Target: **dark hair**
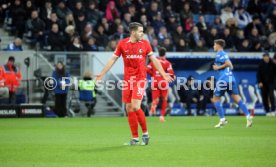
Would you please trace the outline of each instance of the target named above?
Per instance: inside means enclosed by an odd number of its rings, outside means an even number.
[[[162,57],[165,56],[167,50],[165,49],[167,48],[161,47],[158,49],[159,55],[160,56]]]
[[[65,66],[63,62],[62,61],[58,61],[56,65],[56,69],[55,69],[58,76],[59,77],[64,77],[65,75]],[[57,66],[59,64],[60,64],[64,67],[62,69],[58,69]]]
[[[220,45],[223,49],[225,46],[225,40],[221,39],[216,39],[218,40],[214,40],[214,43]]]
[[[263,54],[263,57],[268,56],[269,58],[269,52],[268,54],[267,52]]]
[[[144,26],[140,23],[136,22],[131,22],[129,25],[129,32],[136,31],[138,30],[138,27],[142,27]]]

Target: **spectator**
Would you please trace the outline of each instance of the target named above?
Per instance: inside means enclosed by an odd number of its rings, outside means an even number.
[[[106,51],[114,51],[115,50],[117,45],[117,41],[113,39],[111,40],[110,40],[105,50]]]
[[[181,39],[183,38],[179,39],[178,43],[176,45],[176,52],[188,52],[189,50],[189,49],[186,42],[185,43],[185,39]]]
[[[108,42],[108,37],[104,32],[104,27],[101,25],[99,25],[97,29],[97,33],[98,33],[96,40],[97,38],[96,43],[99,47],[105,48],[107,46]]]
[[[242,45],[242,43],[244,40],[245,39],[244,32],[242,29],[241,29],[237,30],[237,31],[234,37],[233,36],[233,41],[236,49],[239,50],[241,49],[239,47],[243,46]]]
[[[257,28],[253,28],[251,31],[251,35],[250,33],[249,38],[250,42],[252,45],[251,51],[256,52],[261,51],[261,42],[260,37],[258,31],[258,29]]]
[[[158,35],[158,41],[159,43],[163,43],[163,41],[167,38],[169,38],[170,40],[171,37],[167,31],[166,27],[161,27],[159,32]]]
[[[225,27],[225,26],[222,22],[220,17],[216,17],[213,24],[212,23],[212,27],[216,28],[218,30],[218,34],[222,33]]]
[[[208,52],[208,48],[206,47],[203,40],[199,40],[197,43],[196,47],[192,50],[195,52]]]
[[[264,53],[266,54],[263,54],[263,60],[259,65],[257,73],[257,80],[258,84],[261,89],[261,93],[263,101],[264,108],[267,116],[275,116],[275,107],[274,102],[275,104],[274,93],[274,79],[275,75],[274,70],[274,65],[271,59],[270,58],[268,53]],[[269,105],[270,103],[271,105],[271,106]]]
[[[16,96],[15,96],[17,89],[20,85],[20,83],[22,79],[21,73],[19,69],[15,64],[15,58],[12,56],[11,55],[8,59],[8,62],[3,66],[4,74],[3,72],[3,77],[5,81],[4,85],[9,88],[9,104],[15,104],[16,100]]]
[[[222,11],[222,13],[220,17],[223,24],[226,25],[227,20],[233,18],[234,18],[234,16],[232,12],[232,9],[229,7],[225,7]]]
[[[142,27],[146,28],[145,30],[147,31],[147,26],[148,27],[151,25],[147,18],[146,14],[144,14],[140,16],[140,23],[144,26]]]
[[[3,50],[7,51],[23,51],[22,44],[22,40],[20,38],[16,38],[13,42],[8,45],[6,49]]]
[[[158,52],[160,46],[159,45],[158,39],[154,38],[152,41],[151,45],[152,49],[154,52]]]
[[[83,51],[83,47],[81,43],[80,37],[78,36],[73,36],[72,40],[71,38],[71,43],[69,45],[67,50],[70,51],[80,51],[78,52]]]
[[[262,25],[259,17],[258,16],[254,16],[253,19],[253,21],[246,26],[244,30],[245,34],[246,37],[248,38],[250,34],[251,33],[253,28],[257,28],[260,35],[261,33],[261,35],[264,34],[263,31]]]
[[[11,13],[12,23],[13,26],[15,27],[16,35],[21,38],[23,37],[23,33],[25,32],[25,24],[26,16],[26,12],[21,1],[22,0],[15,0],[14,5],[12,5],[10,13]]]
[[[58,24],[52,24],[52,27],[48,37],[48,43],[51,47],[51,51],[64,51],[64,46],[65,40],[63,36],[59,30],[59,28]]]
[[[225,39],[225,43],[227,45],[223,48],[228,49],[232,49],[233,47],[233,39],[230,33],[230,29],[229,28],[225,28],[223,33],[221,37],[224,41]]]
[[[128,31],[128,26],[131,21],[131,15],[129,13],[125,13],[124,16],[123,21],[122,19],[122,23],[124,30],[124,31]]]
[[[156,38],[156,37],[153,27],[149,26],[150,27],[147,27],[145,36],[143,37],[146,39],[151,43],[152,43],[153,39]]]
[[[251,48],[249,40],[245,39],[243,39],[241,43],[242,44],[237,47],[237,51],[242,52],[250,52],[251,50]]]
[[[53,9],[51,0],[46,0],[45,2],[45,6],[41,9],[40,16],[41,14],[40,18],[45,22],[47,22],[48,18],[50,21],[51,17],[51,13],[54,12],[54,9]]]
[[[72,13],[68,13],[70,14],[67,14],[65,19],[66,23],[66,26],[72,25],[70,26],[76,27],[76,26],[75,20]]]
[[[55,110],[56,114],[60,117],[66,117],[67,115],[67,96],[69,88],[66,85],[71,81],[67,79],[65,79],[65,77],[69,79],[70,75],[66,70],[65,66],[62,62],[58,62],[55,70],[52,74],[52,78],[56,81],[54,82],[56,85],[54,89],[55,97]]]
[[[176,29],[178,25],[178,23],[176,21],[176,16],[173,14],[172,13],[169,17],[169,19],[166,27],[169,32],[174,32]]]
[[[26,17],[27,18],[31,18],[31,14],[33,10],[37,10],[36,5],[35,7],[32,1],[33,0],[27,0],[25,5]]]
[[[194,78],[191,76],[189,76],[186,83],[185,82],[185,86],[182,85],[180,86],[179,95],[181,103],[186,106],[187,111],[187,115],[190,116],[192,115],[191,106],[191,104],[198,104],[199,100],[199,91],[194,88],[196,88]],[[199,113],[200,109],[200,105],[197,105],[197,114]]]
[[[158,8],[158,3],[154,1],[152,1],[150,5],[150,8],[147,13],[147,19],[148,17],[150,22],[154,21],[155,18],[153,17],[157,16],[158,12],[160,13],[159,9]]]
[[[90,71],[85,71],[85,72],[82,79],[78,81],[80,82],[78,83],[79,89],[79,98],[81,102],[81,111],[80,115],[89,117],[95,113],[94,110],[93,110],[96,104],[96,83],[94,79],[93,81],[92,74]]]
[[[135,5],[132,4],[128,6],[128,9],[127,14],[128,12],[131,16],[131,20],[133,21],[137,21],[139,18],[137,14]]]
[[[173,42],[176,44],[178,44],[180,39],[186,39],[186,36],[184,32],[183,31],[183,27],[180,25],[178,25],[173,34]]]
[[[109,1],[109,3],[107,5],[105,13],[105,16],[108,22],[112,22],[110,23],[114,22],[115,18],[118,18],[119,17],[119,13],[117,7],[116,9],[115,2],[113,1]]]
[[[252,23],[252,19],[250,15],[244,8],[240,6],[238,9],[237,11],[236,9],[235,16],[235,17],[238,23],[238,27],[242,29],[246,27],[251,21]]]
[[[79,35],[75,32],[75,28],[71,25],[70,25],[66,27],[65,32],[66,46],[69,46],[72,41],[73,37]]]
[[[115,18],[114,22],[111,23],[109,31],[110,35],[114,35],[116,32],[117,34],[118,28],[121,24],[122,26],[121,19],[120,18]]]
[[[86,17],[89,22],[92,23],[93,27],[96,26],[96,25],[102,16],[104,15],[102,11],[99,11],[97,7],[97,3],[93,1],[92,0],[89,4],[89,6],[86,11]]]
[[[195,25],[197,26],[202,37],[205,38],[206,37],[208,32],[207,31],[207,25],[205,21],[205,19],[203,15],[199,16],[199,22]]]
[[[162,16],[161,12],[158,12],[156,16],[156,19],[152,21],[152,26],[153,26],[156,33],[159,33],[159,31],[161,28],[162,27],[166,26],[165,25],[165,23],[162,17]]]
[[[121,40],[127,37],[127,35],[128,34],[124,33],[124,27],[121,25],[119,25],[117,29],[117,31],[112,37],[112,39],[119,40]]]
[[[234,13],[239,7],[240,5],[241,7],[241,0],[231,0],[233,1],[229,1],[224,5],[230,7]]]
[[[211,28],[210,33],[207,34],[206,41],[206,46],[207,44],[208,48],[212,48],[212,47],[214,44],[214,40],[219,39],[219,37],[218,30],[215,28]]]
[[[101,25],[104,29],[105,34],[110,35],[109,30],[110,32],[110,26],[106,18],[104,16],[101,20],[100,24],[98,25]]]
[[[201,101],[201,108],[200,106],[202,113],[198,113],[201,115],[208,115],[208,113],[206,113],[207,104],[213,103],[212,100],[214,90],[215,86],[215,82],[216,84],[214,77],[212,76],[213,77],[209,77],[204,81],[207,83],[204,83],[203,88],[200,92],[200,96],[199,101]]]
[[[170,38],[165,38],[163,42],[163,47],[169,52],[170,52],[174,51],[174,48]]]
[[[192,49],[193,49],[197,46],[198,42],[202,39],[202,36],[200,34],[197,26],[194,26],[192,31],[189,36],[189,42]]]
[[[63,21],[65,21],[66,20],[66,16],[70,14],[72,14],[72,12],[66,5],[65,1],[63,0],[61,0],[58,4],[56,11],[58,18],[62,20]]]
[[[82,0],[81,2],[80,0],[76,2],[75,5],[75,6],[73,10],[74,19],[77,20],[79,19],[77,18],[81,15],[85,15],[86,10],[85,9],[83,5]]]
[[[188,17],[185,21],[185,32],[190,33],[188,32],[192,31],[194,25],[193,20],[193,18],[192,17]]]
[[[52,12],[50,16],[50,19],[47,19],[46,24],[46,30],[49,31],[51,30],[53,24],[57,24],[59,28],[60,31],[64,32],[65,28],[65,23],[61,20],[58,18],[57,13],[53,12]]]
[[[88,39],[91,37],[97,38],[97,34],[93,31],[93,28],[91,24],[89,23],[88,22],[85,26],[83,32],[82,30],[81,38],[81,42],[83,43],[87,43]]]
[[[98,51],[98,46],[96,44],[96,39],[92,37],[89,37],[86,44],[84,46],[84,51]]]
[[[181,20],[182,24],[182,25],[186,25],[186,21],[188,18],[192,18],[193,14],[191,10],[190,9],[190,4],[188,3],[184,3],[183,10],[181,10],[180,15]]]
[[[41,47],[42,45],[43,36],[45,29],[45,25],[44,21],[39,18],[38,16],[38,12],[39,11],[36,10],[32,11],[32,15],[31,19],[28,20],[26,24],[26,28],[28,32],[29,30],[30,35],[29,37],[37,42],[37,41],[41,43]]]
[[[268,18],[273,26],[275,30],[276,24],[276,6],[271,13],[268,17]]]
[[[77,17],[76,24],[76,31],[79,33],[77,34],[82,34],[83,31],[87,23],[84,13],[80,13]]]

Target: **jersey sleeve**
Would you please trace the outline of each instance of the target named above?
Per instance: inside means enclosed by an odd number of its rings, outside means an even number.
[[[225,63],[225,61],[230,60],[228,55],[226,54],[224,54],[220,56],[220,61],[221,63]]]
[[[117,45],[116,50],[115,48],[114,54],[118,57],[120,57],[122,53],[122,48],[121,50],[122,46],[121,48],[122,42],[119,42]]]
[[[147,41],[145,42],[146,48],[146,55],[149,56],[153,55],[152,47],[151,46],[149,42]]]
[[[174,75],[175,75],[171,64],[172,63],[168,62],[168,65],[166,70],[169,74]]]

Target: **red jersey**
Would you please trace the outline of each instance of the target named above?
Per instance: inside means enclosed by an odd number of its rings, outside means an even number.
[[[136,77],[136,80],[145,80],[146,78],[147,69],[146,64],[146,60],[147,56],[149,56],[153,54],[152,49],[148,41],[147,41],[143,39],[142,40],[135,43],[131,43],[130,38],[125,38],[119,42],[115,51],[114,54],[119,57],[122,55],[124,63],[124,80],[128,80],[132,77]]]
[[[147,67],[147,72],[156,80],[164,80],[164,79],[156,68],[154,67],[152,61]],[[160,62],[163,68],[166,73],[170,73],[171,75],[175,75],[170,62],[165,58],[158,57],[160,58],[157,58]]]

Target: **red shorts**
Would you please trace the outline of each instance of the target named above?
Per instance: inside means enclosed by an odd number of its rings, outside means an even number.
[[[156,82],[155,82],[151,85],[152,91],[152,99],[155,99],[161,97],[167,97],[168,95],[168,91],[169,85],[167,81],[163,80],[160,81]]]
[[[122,99],[124,103],[131,103],[131,100],[134,99],[138,100],[142,100],[145,92],[146,84],[147,83],[146,80],[145,80],[134,81],[136,82],[123,81],[125,82],[123,88],[123,95]]]

